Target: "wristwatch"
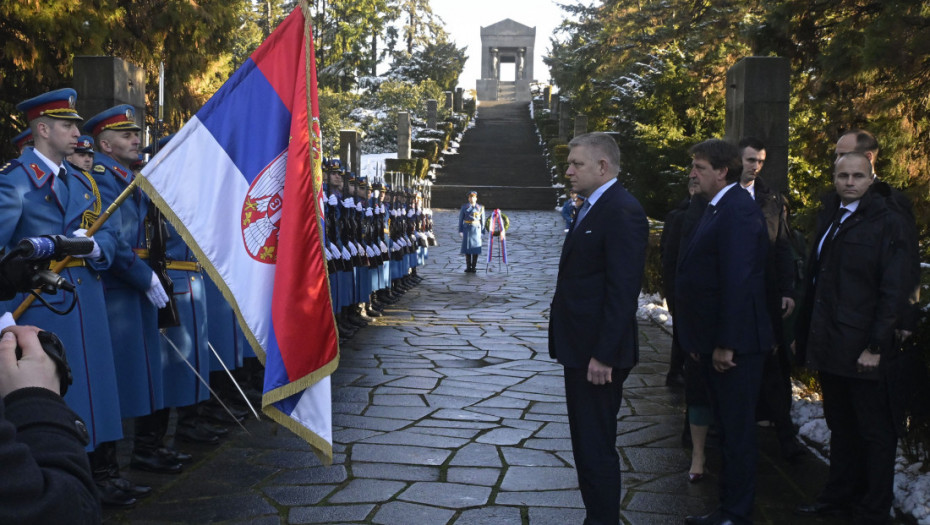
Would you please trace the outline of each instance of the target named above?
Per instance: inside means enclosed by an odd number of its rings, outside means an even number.
[[[866,348],[866,349],[869,353],[877,355],[881,354],[881,347],[878,345],[874,343],[870,343]]]

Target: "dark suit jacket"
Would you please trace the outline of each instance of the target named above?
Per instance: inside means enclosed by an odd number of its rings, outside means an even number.
[[[638,330],[636,315],[645,262],[645,253],[648,237],[648,223],[640,203],[617,182],[604,193],[591,208],[580,223],[576,223],[564,242],[555,292],[550,310],[549,339],[550,355],[566,367],[587,368],[591,357],[607,365],[622,369],[632,368],[638,362]]]
[[[894,352],[894,332],[909,289],[909,279],[906,235],[902,217],[891,210],[886,200],[872,188],[861,200],[857,210],[844,220],[833,239],[831,248],[818,259],[817,249],[821,239],[825,235],[840,202],[835,192],[826,197],[817,218],[817,227],[808,264],[809,293],[805,299],[799,320],[798,347],[805,351],[809,368],[847,377],[876,380],[882,377],[883,371],[858,372],[856,362],[863,350],[870,344],[879,346],[883,352],[880,367],[887,365]]]
[[[763,352],[771,349],[773,344],[772,329],[767,311],[764,276],[766,251],[769,243],[762,214],[750,195],[739,187],[732,187],[720,200],[712,211],[708,208],[695,230],[690,242],[682,249],[676,281],[676,323],[681,345],[686,352],[708,354],[718,347],[732,349],[735,354]]]

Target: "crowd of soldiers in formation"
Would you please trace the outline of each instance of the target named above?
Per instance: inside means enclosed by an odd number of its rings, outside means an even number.
[[[85,121],[75,110],[76,91],[61,88],[18,104],[30,126],[13,140],[21,155],[0,167],[0,247],[9,252],[23,238],[47,235],[84,236],[93,240],[94,252],[74,258],[59,274],[76,287],[73,293],[61,291],[43,296],[48,304],[75,306],[62,316],[36,301],[15,320],[12,315],[27,294],[1,303],[2,325],[32,325],[59,335],[73,371],[74,382],[63,398],[78,417],[75,421],[84,449],[76,463],[89,463],[95,493],[104,507],[129,508],[152,490],[122,476],[115,444],[124,438],[123,428],[132,429],[130,468],[165,474],[179,474],[192,456],[172,446],[179,441],[215,445],[261,401],[263,372],[227,301],[175,229],[162,218],[147,196],[137,188],[95,232],[96,219],[132,182],[144,163],[140,134],[132,105],[116,105]],[[426,262],[427,246],[436,244],[429,210],[420,191],[349,176],[336,161],[326,161],[326,185],[320,200],[333,308],[341,340],[349,337],[421,280],[415,269]],[[169,431],[171,408],[177,413],[172,442]],[[170,137],[156,143],[161,147]]]
[[[437,245],[432,223],[432,211],[428,206],[428,185],[422,189],[388,184],[382,179],[372,181],[346,173],[339,160],[324,160],[326,176],[322,195],[325,247],[333,307],[340,339],[350,338],[375,317],[380,317],[385,306],[396,303],[401,295],[421,281],[416,269],[426,263],[429,246]]]

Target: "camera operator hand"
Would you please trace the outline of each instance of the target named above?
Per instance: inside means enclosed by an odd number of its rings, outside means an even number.
[[[84,237],[91,240],[93,243],[93,248],[91,252],[87,254],[80,255],[76,255],[73,257],[81,258],[85,258],[93,260],[99,259],[101,256],[101,250],[99,246],[92,236],[87,236],[87,229],[79,229],[73,232],[74,237]]]
[[[4,397],[16,390],[29,387],[41,387],[52,391],[56,394],[60,394],[60,381],[55,364],[45,352],[37,336],[39,329],[33,326],[11,326],[4,330],[0,343],[0,398]],[[22,357],[17,360],[16,351],[17,343],[22,350]]]

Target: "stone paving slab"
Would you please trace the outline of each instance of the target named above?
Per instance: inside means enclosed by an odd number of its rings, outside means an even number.
[[[299,438],[267,421],[248,421],[249,434],[235,428],[219,447],[180,447],[195,454],[195,462],[178,476],[159,476],[126,470],[130,477],[154,485],[155,493],[130,511],[106,512],[105,523],[179,524],[183,523],[459,525],[569,525],[582,523],[585,515],[574,472],[565,406],[561,367],[549,358],[546,338],[549,308],[563,232],[558,212],[508,212],[512,226],[508,237],[509,269],[495,263],[491,274],[482,260],[477,274],[463,274],[464,260],[458,255],[457,212],[438,210],[433,218],[441,246],[430,248],[429,264],[418,272],[425,280],[342,347],[340,367],[333,376],[334,465],[325,468]],[[708,449],[707,479],[695,486],[686,482],[690,452],[680,447],[684,393],[664,386],[670,339],[664,330],[645,322],[641,324],[641,362],[626,381],[617,437],[623,475],[623,523],[682,523],[684,515],[712,510],[716,504],[719,458],[716,449]],[[795,467],[781,461],[772,431],[760,428],[759,484],[756,517],[758,523],[799,523],[790,513],[796,502],[811,499],[824,480],[826,468],[814,458]],[[838,522],[812,520],[813,524]]]

